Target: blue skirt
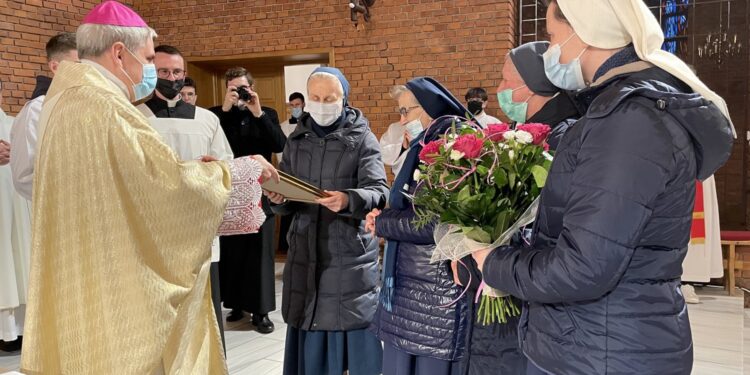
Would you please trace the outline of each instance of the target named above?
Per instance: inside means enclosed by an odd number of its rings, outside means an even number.
[[[378,338],[365,329],[346,331],[307,331],[288,326],[284,359],[284,375],[341,375],[348,370],[350,375],[377,375],[382,373],[382,359],[383,351],[381,343]]]
[[[383,364],[383,375],[460,375],[462,371],[462,367],[459,361],[448,361],[422,356],[416,356],[398,349],[391,344],[385,343],[384,347]]]

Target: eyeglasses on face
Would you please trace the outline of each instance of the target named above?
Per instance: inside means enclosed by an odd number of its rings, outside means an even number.
[[[418,105],[414,106],[397,108],[398,113],[400,113],[400,115],[405,117],[414,109],[422,107]]]
[[[158,76],[160,78],[165,79],[169,78],[170,74],[176,79],[180,79],[184,78],[185,74],[185,71],[181,69],[177,69],[171,70],[164,68],[162,68],[157,70]]]

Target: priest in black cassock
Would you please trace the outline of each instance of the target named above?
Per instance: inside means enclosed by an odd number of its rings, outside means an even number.
[[[244,310],[252,314],[252,322],[258,332],[266,334],[274,331],[274,326],[267,314],[275,309],[274,247],[275,219],[264,196],[263,203],[267,218],[259,233],[221,237],[220,284],[224,307],[232,309],[226,321],[236,321],[242,319]],[[279,123],[277,112],[270,108],[261,106],[257,95],[254,91],[253,78],[244,68],[231,68],[226,72],[227,91],[223,105],[209,109],[219,117],[223,129],[228,139],[235,157],[258,154],[270,159],[273,153],[282,152],[286,142],[286,138]]]

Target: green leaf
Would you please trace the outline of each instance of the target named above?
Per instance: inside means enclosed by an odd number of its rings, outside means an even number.
[[[480,228],[476,227],[466,227],[462,228],[465,235],[469,238],[476,241],[484,243],[491,243],[491,235]]]
[[[462,205],[466,203],[469,199],[471,197],[469,185],[465,185],[459,192],[457,196],[457,202]]]
[[[488,174],[489,170],[488,168],[482,165],[478,165],[477,168],[477,172],[478,172],[480,176],[485,176]]]
[[[493,238],[496,239],[510,226],[510,216],[512,215],[512,211],[506,210],[502,211],[497,215],[493,232]]]
[[[503,187],[507,185],[508,183],[508,177],[506,171],[502,168],[497,168],[497,169],[494,173],[494,181],[495,185],[499,187]]]
[[[535,180],[537,186],[540,187],[544,187],[545,185],[548,174],[547,170],[543,168],[544,167],[538,165],[534,165],[531,169],[531,172]]]

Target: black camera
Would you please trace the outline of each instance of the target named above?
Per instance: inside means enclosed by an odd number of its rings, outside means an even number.
[[[249,91],[246,87],[241,87],[237,89],[238,96],[240,100],[242,100],[246,102],[251,102],[253,98],[253,97]]]

